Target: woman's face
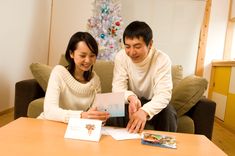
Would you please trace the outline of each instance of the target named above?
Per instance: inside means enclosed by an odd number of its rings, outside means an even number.
[[[88,71],[95,62],[96,60],[96,55],[93,53],[92,52],[84,41],[80,41],[82,42],[77,43],[77,49],[74,51],[70,53],[70,57],[73,59],[74,59],[75,65],[75,70],[79,72],[83,72],[82,73],[85,71]]]

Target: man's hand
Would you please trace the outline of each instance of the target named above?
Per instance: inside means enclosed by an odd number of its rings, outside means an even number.
[[[129,110],[128,108],[129,114],[129,118],[131,118],[133,114],[134,113],[139,110],[140,107],[141,109],[141,102],[140,101],[136,96],[132,95],[128,97],[129,105]]]
[[[135,132],[133,133],[138,133],[143,131],[146,123],[148,114],[143,110],[141,109],[140,108],[137,112],[133,113],[130,119],[129,120],[127,127],[126,127],[129,132],[131,133]]]
[[[92,107],[86,112],[82,112],[81,117],[81,118],[90,119],[96,119],[100,120],[105,123],[106,121],[110,116],[111,115],[107,112],[104,112],[98,111],[96,107]]]

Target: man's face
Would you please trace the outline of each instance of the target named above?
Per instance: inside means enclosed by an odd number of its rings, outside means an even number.
[[[150,42],[148,46],[145,43],[143,39],[143,37],[137,38],[133,38],[133,39],[125,37],[125,49],[126,53],[131,59],[134,63],[138,63],[143,61],[147,56],[149,51],[150,50],[152,45],[152,41]]]

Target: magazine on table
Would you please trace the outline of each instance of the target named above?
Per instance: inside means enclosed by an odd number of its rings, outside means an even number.
[[[167,148],[174,148],[175,150],[176,146],[176,139],[174,137],[163,135],[151,133],[143,132],[141,138],[141,143],[147,145],[157,146]]]

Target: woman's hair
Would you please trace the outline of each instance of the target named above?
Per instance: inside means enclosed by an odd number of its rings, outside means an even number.
[[[146,45],[148,46],[153,37],[152,30],[149,26],[149,25],[144,22],[138,21],[134,21],[128,25],[124,31],[123,36],[123,41],[125,45],[125,38],[130,38],[130,39],[143,37],[143,39]]]
[[[77,49],[78,43],[82,41],[86,43],[88,47],[92,52],[93,53],[97,56],[98,54],[98,45],[96,41],[93,37],[92,35],[87,32],[78,32],[74,34],[70,39],[66,50],[65,57],[68,62],[67,70],[71,73],[72,76],[74,73],[75,67],[75,63],[73,58],[70,57],[70,54],[73,53]],[[88,81],[92,78],[91,77],[93,66],[92,66],[90,70],[84,72],[83,76],[86,81]]]

